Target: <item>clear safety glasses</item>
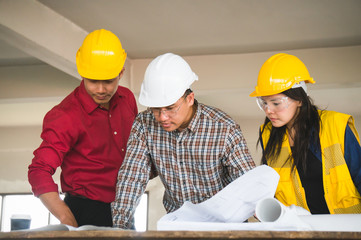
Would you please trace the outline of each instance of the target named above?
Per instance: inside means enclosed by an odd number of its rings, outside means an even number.
[[[169,108],[164,109],[158,108],[147,108],[150,109],[155,117],[159,117],[162,113],[165,116],[170,118],[175,116],[181,107],[184,101],[182,101],[180,105],[178,107],[174,107],[167,109]]]
[[[279,112],[289,107],[289,98],[287,97],[282,97],[273,99],[266,101],[260,97],[257,97],[256,99],[257,103],[261,110],[265,111],[266,112],[267,110],[273,112]]]

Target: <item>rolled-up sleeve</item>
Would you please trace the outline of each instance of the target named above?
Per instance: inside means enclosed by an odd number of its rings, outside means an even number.
[[[57,111],[50,111],[44,118],[42,135],[41,133],[42,142],[38,149],[34,150],[34,157],[28,168],[28,179],[33,191],[34,195],[38,196],[44,193],[51,192],[58,192],[58,187],[51,176],[56,172],[56,170],[61,164],[66,153],[68,152],[73,140],[71,136],[75,133],[74,132],[70,134],[71,130],[64,126],[71,126],[66,116]]]

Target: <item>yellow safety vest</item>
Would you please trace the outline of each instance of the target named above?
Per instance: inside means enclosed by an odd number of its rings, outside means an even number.
[[[326,203],[331,214],[361,213],[361,198],[359,193],[353,182],[344,157],[344,143],[345,131],[347,124],[350,127],[358,141],[360,143],[359,137],[355,127],[353,117],[349,115],[332,111],[319,111],[321,120],[320,140],[322,159],[323,184]],[[291,150],[288,139],[288,135],[286,131],[279,156],[274,162],[267,158],[267,164],[276,170],[280,176],[280,180],[275,195],[278,200],[287,206],[294,205],[302,207],[309,210],[306,199],[304,189],[301,183],[297,169],[291,174],[291,168],[293,159],[286,161],[291,154]],[[269,121],[262,135],[263,146],[266,147],[272,127]]]

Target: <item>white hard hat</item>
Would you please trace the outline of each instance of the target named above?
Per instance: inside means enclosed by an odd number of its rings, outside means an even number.
[[[182,97],[186,90],[190,88],[191,84],[196,80],[198,80],[198,76],[193,72],[187,62],[181,57],[172,53],[166,53],[155,58],[147,67],[141,89],[139,99],[139,103],[147,107],[165,107],[173,104],[181,97]]]

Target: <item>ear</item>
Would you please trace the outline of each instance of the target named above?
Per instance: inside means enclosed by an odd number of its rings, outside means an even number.
[[[194,104],[194,92],[191,92],[186,98],[187,103],[190,107],[191,106]]]
[[[296,101],[297,107],[301,107],[302,105],[302,101]]]
[[[123,67],[119,75],[119,79],[122,77],[125,71],[125,68]]]

